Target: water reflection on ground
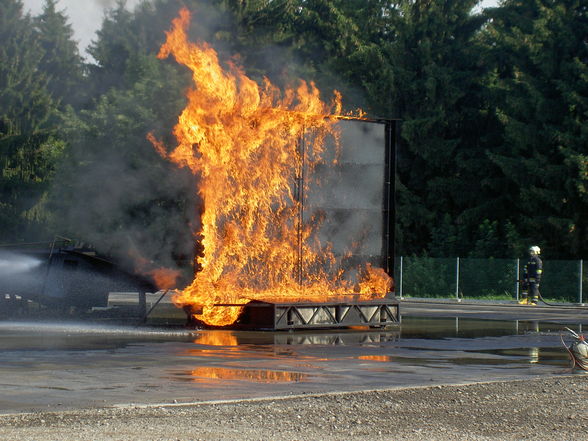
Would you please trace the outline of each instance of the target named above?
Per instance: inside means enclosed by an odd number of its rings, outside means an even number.
[[[190,331],[182,329],[152,329],[74,324],[53,324],[0,322],[0,412],[53,408],[57,409],[84,406],[104,406],[129,403],[144,404],[186,402],[367,389],[520,378],[529,376],[568,374],[570,369],[562,339],[568,340],[564,325],[534,322],[405,317],[401,326],[390,330],[364,330],[284,332]],[[581,333],[581,325],[568,326]]]

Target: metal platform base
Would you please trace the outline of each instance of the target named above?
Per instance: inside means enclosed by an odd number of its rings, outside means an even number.
[[[340,302],[339,301],[315,303],[277,303],[254,301],[246,305],[240,318],[231,328],[235,329],[278,330],[313,329],[324,329],[345,328],[358,326],[376,328],[380,328],[398,325],[400,321],[399,302],[394,299],[379,299],[381,300]]]

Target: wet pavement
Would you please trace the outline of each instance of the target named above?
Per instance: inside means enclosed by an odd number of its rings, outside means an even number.
[[[492,305],[442,304],[406,301],[402,303],[402,324],[390,330],[356,330],[288,332],[260,332],[140,328],[86,324],[0,321],[0,413],[81,407],[123,405],[150,405],[319,393],[525,378],[530,376],[570,374],[570,366],[564,343],[572,342],[564,330],[566,326],[581,333],[587,323],[586,308],[558,310],[539,307],[535,309]]]

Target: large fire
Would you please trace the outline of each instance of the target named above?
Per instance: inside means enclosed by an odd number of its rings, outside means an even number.
[[[187,9],[182,9],[159,52],[160,59],[173,55],[177,62],[191,69],[195,86],[187,92],[188,103],[174,129],[178,144],[169,154],[157,140],[151,139],[160,154],[182,167],[188,167],[198,178],[198,196],[205,202],[201,220],[202,228],[195,238],[201,242],[204,252],[196,261],[200,269],[191,285],[173,295],[173,302],[180,307],[193,306],[198,312],[196,318],[210,325],[223,326],[236,322],[244,304],[252,300],[317,301],[354,293],[363,300],[383,296],[389,289],[390,279],[383,270],[368,265],[360,270],[362,280],[355,282],[345,279],[342,270],[336,270],[336,260],[328,244],[321,244],[314,233],[321,220],[316,218],[303,221],[301,214],[304,191],[309,182],[303,182],[302,173],[324,161],[324,139],[339,139],[334,115],[341,114],[341,98],[337,93],[331,103],[323,102],[315,85],[301,81],[299,86],[282,92],[265,78],[262,86],[246,76],[240,67],[230,61],[223,69],[215,51],[206,43],[191,43],[186,35],[191,17]],[[305,136],[313,147],[305,150],[299,147]]]

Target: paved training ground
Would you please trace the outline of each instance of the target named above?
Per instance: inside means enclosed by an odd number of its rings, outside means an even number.
[[[3,358],[0,370],[0,413],[97,407],[126,406],[132,403],[150,406],[199,402],[384,389],[566,375],[571,373],[567,352],[561,343],[566,337],[565,326],[580,332],[588,320],[587,308],[529,306],[472,302],[404,300],[400,304],[402,323],[389,329],[314,330],[269,332],[168,329],[105,326],[83,323],[0,322],[0,348]]]
[[[575,305],[571,304],[552,306],[541,303],[536,306],[519,305],[515,302],[507,303],[472,301],[438,300],[420,299],[405,299],[401,300],[400,307],[402,316],[441,317],[453,317],[486,320],[520,320],[567,324],[588,324],[588,306]]]

